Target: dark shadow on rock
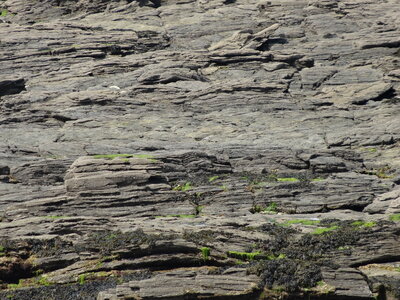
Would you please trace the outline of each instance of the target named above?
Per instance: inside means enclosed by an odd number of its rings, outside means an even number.
[[[25,85],[25,80],[21,78],[20,79],[12,80],[6,80],[0,81],[0,96],[10,95],[15,94],[17,94],[25,90],[26,90]]]

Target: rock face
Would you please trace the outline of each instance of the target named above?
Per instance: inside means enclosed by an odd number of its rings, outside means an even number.
[[[0,299],[36,300],[207,299],[400,299],[400,35],[399,0],[313,0],[309,1],[197,0],[74,0],[42,1],[0,0]]]

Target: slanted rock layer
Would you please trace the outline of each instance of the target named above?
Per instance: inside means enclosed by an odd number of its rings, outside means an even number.
[[[0,0],[0,299],[38,300],[219,299],[400,299],[400,9],[398,0],[312,0],[308,1],[210,0],[57,0]]]

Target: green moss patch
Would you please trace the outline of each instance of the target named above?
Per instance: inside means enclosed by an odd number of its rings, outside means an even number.
[[[7,285],[7,289],[9,289],[13,290],[25,287],[38,286],[48,286],[52,284],[48,279],[46,276],[37,276],[39,277],[24,279],[20,279],[17,284],[9,284]]]
[[[294,224],[309,225],[317,225],[321,222],[318,220],[311,220],[303,219],[300,219],[296,220],[289,220],[283,223],[282,223],[278,225],[285,226],[289,226]]]
[[[296,182],[300,181],[299,179],[292,177],[282,177],[284,178],[277,177],[277,181],[280,182]]]
[[[253,253],[246,252],[228,251],[227,254],[229,257],[236,258],[242,260],[254,260],[257,256],[261,255],[261,252],[251,252]]]
[[[275,202],[271,202],[267,207],[263,209],[263,212],[272,214],[276,214],[277,212],[276,210],[278,206]]]
[[[394,214],[389,217],[390,220],[396,222],[400,221],[400,213],[398,214]]]
[[[337,230],[340,227],[336,225],[334,225],[334,226],[322,228],[318,228],[314,230],[311,234],[318,235],[333,231]]]
[[[371,222],[359,221],[354,221],[356,222],[352,222],[351,225],[357,227],[374,227],[376,224],[376,222],[370,221]]]

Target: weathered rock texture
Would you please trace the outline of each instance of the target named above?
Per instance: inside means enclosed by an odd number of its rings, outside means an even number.
[[[30,0],[0,0],[0,299],[36,300],[193,299],[400,299],[400,4],[398,0],[220,0]]]

